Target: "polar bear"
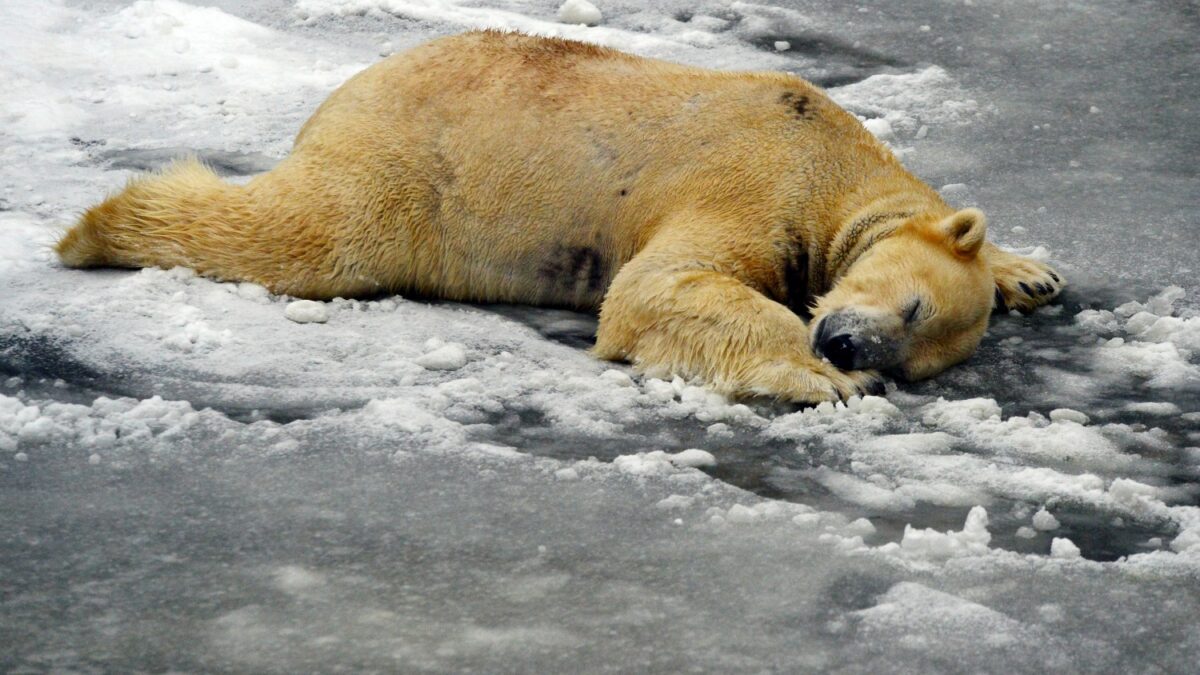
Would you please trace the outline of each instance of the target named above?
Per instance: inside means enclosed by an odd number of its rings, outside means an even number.
[[[299,131],[291,155],[245,185],[228,184],[193,159],[131,182],[123,191],[87,211],[56,247],[67,266],[185,266],[216,279],[253,281],[281,294],[318,299],[396,292],[465,301],[524,303],[600,311],[595,355],[630,362],[647,373],[698,378],[728,396],[762,396],[807,403],[843,398],[878,388],[881,369],[912,379],[926,378],[971,355],[985,332],[994,304],[1028,311],[1058,295],[1064,280],[1047,266],[998,249],[985,241],[986,219],[978,209],[954,210],[818,88],[795,76],[774,72],[720,72],[646,59],[589,43],[484,30],[436,40],[382,61],[353,77],[331,95]]]

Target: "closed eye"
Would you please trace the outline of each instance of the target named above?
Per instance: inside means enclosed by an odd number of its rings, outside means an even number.
[[[914,298],[905,309],[902,315],[906,326],[911,325],[922,317],[923,304],[920,298]]]

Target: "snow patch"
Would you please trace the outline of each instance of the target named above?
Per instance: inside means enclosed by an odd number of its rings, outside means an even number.
[[[838,103],[852,112],[882,128],[883,124],[899,133],[915,135],[920,128],[943,124],[963,125],[992,113],[992,107],[980,103],[969,96],[942,67],[929,66],[915,73],[874,75],[861,81],[830,90],[829,94]]]

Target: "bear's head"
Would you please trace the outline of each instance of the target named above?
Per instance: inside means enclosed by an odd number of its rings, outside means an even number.
[[[992,272],[980,251],[985,241],[986,219],[978,209],[964,209],[945,218],[927,214],[911,217],[888,236],[874,243],[848,268],[829,293],[816,300],[811,328],[813,351],[843,370],[870,369],[889,370],[911,380],[929,377],[967,358],[977,347],[987,329],[995,293]]]

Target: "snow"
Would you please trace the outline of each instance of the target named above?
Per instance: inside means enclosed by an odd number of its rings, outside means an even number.
[[[879,8],[833,3],[606,3],[601,26],[560,22],[558,0],[481,2],[382,0],[58,2],[11,1],[0,6],[0,158],[0,564],[5,668],[31,671],[570,670],[782,672],[1141,671],[1187,672],[1200,656],[1194,583],[1200,564],[1200,310],[1196,286],[1195,143],[1185,86],[1196,34],[1167,4],[1130,15],[1117,1],[1057,7],[918,3]],[[565,36],[702,66],[796,71],[823,85],[953,204],[984,207],[998,244],[1054,263],[1071,281],[1061,303],[1026,316],[997,316],[977,356],[930,382],[890,384],[888,393],[804,410],[724,399],[694,382],[597,361],[584,351],[596,318],[558,310],[476,306],[389,297],[306,304],[248,283],[216,283],[183,270],[63,270],[47,247],[75,215],[139,171],[194,153],[240,182],[283,157],[297,128],[334,86],[373,61],[434,36],[480,26]],[[329,319],[323,326],[298,325],[293,315],[317,304]]]

